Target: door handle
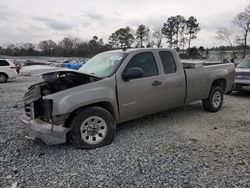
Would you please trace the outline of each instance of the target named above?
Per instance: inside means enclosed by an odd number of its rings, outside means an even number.
[[[152,83],[153,86],[157,86],[162,84],[163,83],[157,80]]]

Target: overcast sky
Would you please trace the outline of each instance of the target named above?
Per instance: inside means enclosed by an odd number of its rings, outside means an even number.
[[[243,10],[250,3],[249,0],[87,0],[0,0],[0,44],[26,42],[32,42],[36,43],[42,40],[52,39],[57,42],[66,36],[83,38],[84,40],[91,39],[93,35],[103,38],[105,42],[110,34],[121,27],[130,26],[135,29],[139,24],[143,24],[147,25],[151,28],[161,27],[168,17],[178,15],[183,15],[184,17],[195,16],[200,24],[202,30],[200,32],[197,39],[193,41],[193,45],[210,47],[222,44],[214,38],[216,30],[220,27],[232,27],[231,21],[236,14]]]

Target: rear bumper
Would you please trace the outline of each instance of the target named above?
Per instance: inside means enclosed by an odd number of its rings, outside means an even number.
[[[42,121],[38,119],[35,119],[31,120],[27,119],[26,115],[23,115],[19,117],[24,126],[26,131],[26,134],[33,140],[37,138],[41,139],[44,143],[48,145],[52,145],[64,143],[66,142],[66,135],[71,129],[56,125],[53,125]]]

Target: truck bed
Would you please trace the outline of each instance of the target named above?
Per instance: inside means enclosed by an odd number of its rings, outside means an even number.
[[[186,79],[186,98],[185,103],[187,104],[191,102],[193,102],[200,99],[206,99],[208,96],[213,81],[220,78],[225,78],[229,83],[233,83],[233,75],[229,73],[233,70],[234,66],[232,63],[213,64],[193,65],[190,63],[192,65],[187,68],[184,68],[184,71]],[[226,92],[231,90],[231,84],[226,84],[227,86],[225,89]]]
[[[199,68],[212,65],[217,65],[224,64],[222,61],[221,63],[215,62],[207,62],[203,60],[181,60],[181,62],[183,66],[184,69],[188,69]]]

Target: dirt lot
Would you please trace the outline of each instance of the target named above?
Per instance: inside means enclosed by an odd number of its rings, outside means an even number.
[[[21,77],[0,86],[0,187],[119,187],[250,187],[250,92],[241,93],[237,92],[225,97],[223,108],[217,113],[208,113],[203,110],[200,102],[190,105],[143,118],[118,125],[116,138],[111,145],[93,150],[79,150],[67,144],[52,146],[46,146],[40,141],[33,141],[25,138],[24,130],[18,119],[24,109],[13,107],[22,97],[30,84],[36,80],[26,77]]]

